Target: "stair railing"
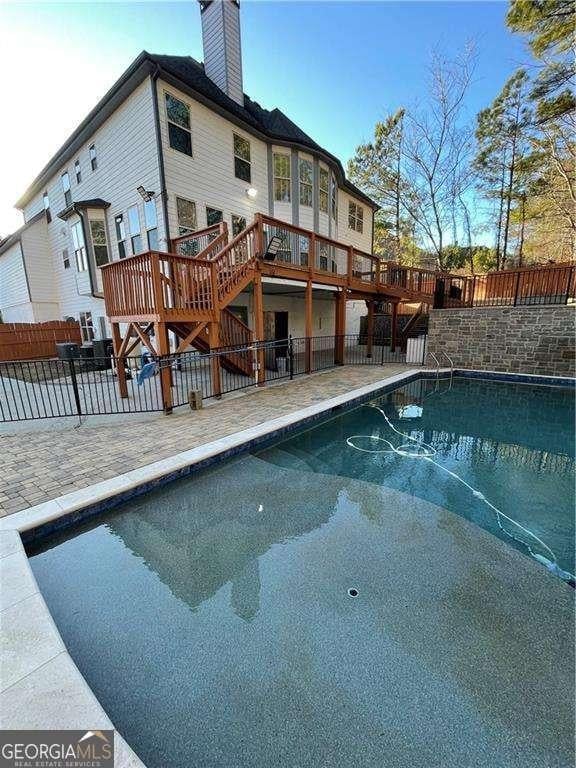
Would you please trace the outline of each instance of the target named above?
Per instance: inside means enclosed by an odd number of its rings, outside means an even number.
[[[190,256],[198,258],[203,251],[206,250],[215,239],[222,235],[227,235],[228,229],[226,222],[219,222],[219,223],[181,236],[172,240],[172,250],[179,255]]]
[[[230,297],[243,282],[250,272],[259,253],[260,232],[259,221],[255,222],[245,229],[215,255],[211,262],[214,266],[213,274],[214,278],[213,292],[218,306],[223,306]]]
[[[454,364],[452,359],[443,349],[441,352],[448,361],[450,366],[450,382],[449,389],[453,388],[452,387],[454,370]]]

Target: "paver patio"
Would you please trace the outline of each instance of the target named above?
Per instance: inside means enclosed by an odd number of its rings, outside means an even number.
[[[0,436],[0,517],[4,516],[206,443],[359,387],[391,376],[415,366],[395,365],[364,367],[346,366],[263,389],[253,389],[241,396],[225,397],[200,411],[192,411],[182,408],[167,417],[159,415],[147,420],[123,420],[122,416],[105,424],[72,427],[59,431],[50,430],[48,423],[45,431],[19,432]]]

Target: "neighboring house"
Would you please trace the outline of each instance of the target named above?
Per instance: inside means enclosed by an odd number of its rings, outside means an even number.
[[[200,2],[205,64],[188,57],[141,53],[48,163],[15,205],[23,211],[25,226],[0,244],[0,310],[6,321],[75,318],[80,321],[84,340],[110,335],[102,295],[101,265],[148,250],[170,251],[172,239],[223,220],[233,235],[245,228],[259,211],[371,253],[375,204],[347,180],[339,160],[315,142],[278,109],[265,110],[243,93],[239,6],[235,0]],[[304,296],[272,280],[266,290],[266,311],[288,312],[287,330],[296,335],[304,333]],[[334,333],[334,302],[328,292],[314,291],[314,334]],[[249,294],[237,297],[238,314],[250,304]],[[362,315],[364,302],[355,302]]]
[[[20,323],[28,323],[43,322],[61,317],[57,296],[57,288],[54,280],[46,218],[43,210],[29,219],[21,228],[0,242],[0,312],[3,322]]]

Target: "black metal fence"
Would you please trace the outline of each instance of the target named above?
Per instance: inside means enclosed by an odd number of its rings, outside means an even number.
[[[168,368],[173,408],[190,405],[190,392],[198,393],[201,399],[214,398],[261,384],[267,384],[344,365],[383,365],[389,363],[423,364],[425,340],[421,337],[407,360],[406,351],[398,347],[392,351],[389,339],[356,334],[352,335],[286,339],[269,342],[259,342],[243,347],[225,347],[206,353],[191,351],[149,359],[139,356],[127,357],[123,362],[126,375],[126,397],[121,397],[118,379],[118,360],[114,357],[0,362],[0,422],[7,422],[64,417],[164,411],[165,405],[162,389],[162,370]]]

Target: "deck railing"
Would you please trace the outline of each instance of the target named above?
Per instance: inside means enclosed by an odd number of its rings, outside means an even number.
[[[178,319],[195,313],[199,315],[214,310],[211,277],[211,267],[209,262],[175,254],[156,252],[146,252],[103,266],[102,271],[106,312],[109,317],[153,319],[159,315]]]
[[[574,264],[549,265],[502,271],[478,275],[457,275],[408,267],[389,262],[383,262],[380,266],[379,285],[397,287],[405,290],[430,296],[432,305],[437,308],[566,304],[576,301],[576,268]]]
[[[237,236],[216,255],[211,261],[212,277],[216,292],[215,299],[220,306],[224,305],[229,294],[237,288],[248,275],[255,260],[259,254],[259,229],[256,221]]]
[[[261,226],[264,252],[274,236],[280,238],[281,245],[275,256],[273,263],[304,273],[309,277],[326,281],[329,276],[334,285],[359,284],[377,286],[380,260],[375,256],[363,252],[343,243],[277,219],[264,215],[258,215],[257,220]]]
[[[474,276],[472,280],[472,306],[525,306],[551,304],[567,304],[576,300],[575,289],[576,268],[574,264],[560,264],[503,271]]]
[[[118,261],[112,262],[102,267],[102,275],[106,312],[109,317],[137,316],[143,318],[156,314],[157,306],[153,280],[153,261],[158,259],[158,254],[147,252]]]
[[[224,221],[219,223],[197,231],[186,234],[172,240],[172,248],[175,253],[186,256],[198,256],[203,251],[220,235],[227,235],[227,225]]]
[[[376,285],[380,282],[380,267],[381,263],[378,258],[370,254],[365,253],[356,249],[351,249],[352,263],[349,272],[349,280]]]
[[[316,281],[361,292],[368,295],[393,297],[397,300],[424,302],[437,308],[564,303],[574,301],[574,264],[563,264],[471,276],[456,275],[380,261],[377,257],[327,237],[262,214],[257,214],[254,222],[228,243],[228,228],[222,223],[174,241],[177,248],[194,250],[195,256],[172,253],[148,252],[106,265],[102,270],[107,313],[109,317],[121,318],[158,319],[162,315],[164,320],[190,318],[221,310],[247,282],[258,259],[262,259],[264,274]],[[274,237],[279,238],[281,246],[267,260],[267,250]]]
[[[161,275],[160,283],[162,300],[159,306],[164,313],[166,317],[177,319],[186,317],[191,313],[205,314],[215,309],[211,281],[211,265],[205,261],[171,254],[155,254],[158,258],[158,265]]]

